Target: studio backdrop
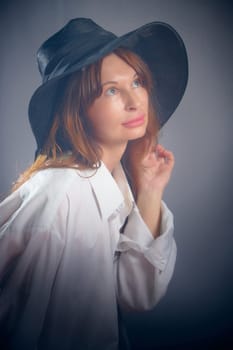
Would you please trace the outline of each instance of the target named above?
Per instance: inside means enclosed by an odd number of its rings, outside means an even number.
[[[107,29],[120,35],[151,21],[161,21],[169,23],[179,32],[185,43],[189,59],[189,80],[187,89],[181,104],[161,132],[160,141],[166,147],[174,152],[176,160],[173,176],[165,193],[165,200],[174,213],[175,221],[175,234],[178,250],[177,262],[173,278],[169,286],[167,294],[154,310],[141,314],[136,313],[124,315],[125,320],[134,349],[165,349],[169,347],[183,349],[206,349],[209,343],[210,349],[227,349],[227,344],[233,344],[232,333],[233,295],[233,188],[232,184],[233,174],[232,154],[233,146],[232,128],[233,124],[232,101],[233,84],[232,11],[231,2],[222,0],[120,0],[116,1],[110,0],[95,1],[87,0],[17,0],[9,0],[0,2],[0,46],[1,50],[0,59],[1,69],[0,92],[0,198],[9,193],[12,184],[23,170],[33,162],[36,145],[29,125],[27,111],[29,99],[40,82],[40,77],[37,69],[35,54],[40,44],[53,33],[74,17],[89,17]]]

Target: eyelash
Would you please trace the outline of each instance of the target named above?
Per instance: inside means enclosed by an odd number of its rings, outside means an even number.
[[[107,89],[105,93],[107,96],[111,96],[115,95],[115,91],[116,92],[119,90],[115,87],[111,87]],[[143,84],[139,78],[138,78],[134,80],[133,79],[132,86],[136,81],[138,85],[135,87],[133,88],[139,88],[137,87],[143,86]],[[111,90],[113,91],[114,89],[114,93],[112,95]]]
[[[133,83],[137,82],[138,84],[137,88],[138,87],[143,85],[140,79],[138,78],[134,80]]]
[[[118,90],[114,87],[112,87],[106,90],[106,95],[111,96],[115,95],[115,93],[111,94],[112,89],[113,90],[115,91]]]

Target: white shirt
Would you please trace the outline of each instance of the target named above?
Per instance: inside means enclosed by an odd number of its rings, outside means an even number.
[[[154,239],[142,218],[134,201],[122,168],[120,164],[112,176],[103,163],[98,170],[48,169],[40,171],[3,201],[0,206],[0,328],[5,335],[9,333],[12,349],[60,349],[64,350],[83,349],[117,350],[119,340],[118,304],[126,309],[143,310],[151,309],[165,293],[173,272],[176,255],[176,247],[173,237],[173,217],[166,205],[162,202],[162,220],[160,236]],[[120,232],[128,215],[128,221],[122,234]]]

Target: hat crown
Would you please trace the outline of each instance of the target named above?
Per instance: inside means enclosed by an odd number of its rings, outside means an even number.
[[[37,52],[37,61],[40,73],[42,77],[43,81],[45,81],[53,77],[58,73],[61,74],[61,71],[57,72],[57,68],[62,60],[62,65],[64,68],[64,62],[67,61],[67,68],[81,60],[83,58],[89,56],[104,45],[118,37],[110,32],[105,30],[90,19],[86,18],[77,18],[69,21],[64,27],[49,38],[42,44]]]

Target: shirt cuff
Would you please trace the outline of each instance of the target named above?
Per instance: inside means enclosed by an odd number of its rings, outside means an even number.
[[[123,234],[121,234],[118,244],[117,250],[121,252],[125,252],[131,249],[135,250],[142,253],[147,260],[154,266],[162,271],[165,269],[171,253],[173,245],[173,231],[174,233],[173,215],[164,202],[162,200],[161,209],[161,225],[160,234],[158,237],[154,238],[141,216],[137,207],[135,206],[129,216],[128,221]]]

